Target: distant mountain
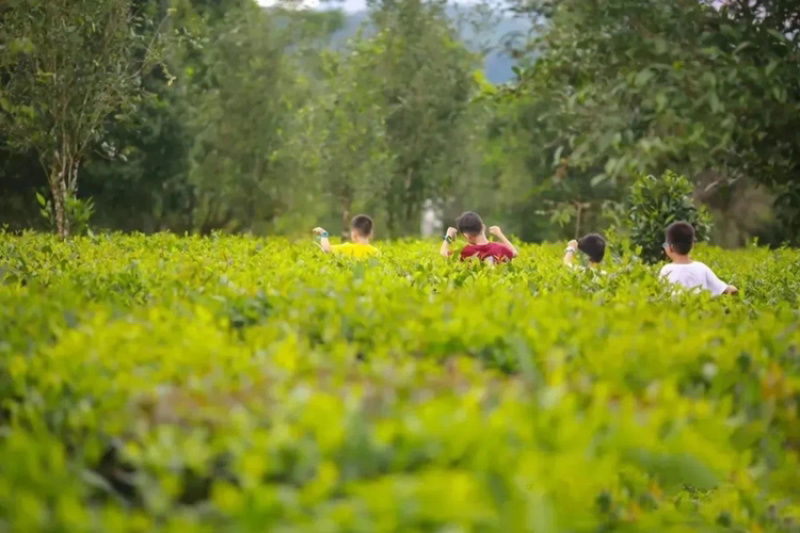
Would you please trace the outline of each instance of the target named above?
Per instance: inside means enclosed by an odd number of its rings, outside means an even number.
[[[520,38],[528,33],[531,28],[531,23],[524,19],[496,16],[491,24],[486,24],[479,31],[469,24],[461,24],[460,35],[472,51],[485,53],[484,66],[484,74],[489,81],[499,84],[509,81],[513,78],[512,68],[515,62],[506,50],[505,45],[509,39]],[[368,15],[366,11],[361,11],[350,13],[344,13],[344,26],[333,35],[333,46],[342,46],[349,39],[355,36],[359,28],[368,23]],[[451,8],[448,13],[454,21],[458,22],[465,16],[471,15],[463,8]]]

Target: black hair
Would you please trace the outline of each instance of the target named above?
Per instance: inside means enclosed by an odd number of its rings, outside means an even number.
[[[368,237],[372,234],[373,228],[373,221],[369,216],[365,215],[357,215],[352,219],[351,224],[351,228],[364,238]]]
[[[479,215],[473,212],[464,212],[456,221],[456,226],[458,231],[463,234],[477,235],[482,233],[484,226],[483,222]]]
[[[688,223],[684,222],[674,222],[666,229],[666,241],[678,254],[685,255],[689,254],[693,247],[695,236],[694,228]]]
[[[602,236],[598,234],[587,234],[578,241],[578,249],[589,257],[592,262],[599,263],[603,260],[605,253],[606,243]]]

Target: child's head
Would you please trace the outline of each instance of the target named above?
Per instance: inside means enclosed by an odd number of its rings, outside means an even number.
[[[578,249],[589,257],[589,260],[593,263],[599,263],[603,260],[605,253],[606,243],[602,236],[595,234],[588,234],[578,241]]]
[[[373,227],[373,221],[368,215],[356,215],[351,222],[351,240],[355,242],[362,240],[367,240],[372,237]]]
[[[692,250],[695,238],[694,228],[686,222],[674,222],[666,229],[666,241],[664,245],[665,252],[670,259],[673,259],[677,256],[687,256]]]
[[[480,237],[485,232],[485,227],[480,216],[473,212],[464,212],[456,221],[456,228],[465,238],[468,242],[472,242]]]

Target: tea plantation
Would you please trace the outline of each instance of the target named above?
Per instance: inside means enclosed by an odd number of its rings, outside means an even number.
[[[694,255],[740,289],[739,297],[675,294],[655,278],[659,266],[644,266],[627,253],[606,259],[606,275],[570,271],[561,264],[562,245],[522,246],[514,263],[493,268],[449,262],[436,255],[436,243],[380,243],[382,258],[362,263],[325,256],[312,243],[242,237],[106,236],[79,238],[63,243],[47,235],[0,236],[0,531],[448,532],[800,532],[800,250],[752,248],[733,252],[700,246]]]

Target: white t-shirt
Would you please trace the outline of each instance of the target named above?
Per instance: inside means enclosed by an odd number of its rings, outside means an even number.
[[[727,287],[726,283],[720,280],[708,266],[701,262],[695,261],[690,262],[692,263],[684,264],[671,263],[666,265],[661,269],[660,276],[665,277],[672,283],[681,285],[688,289],[695,289],[708,290],[715,296],[721,295]]]

